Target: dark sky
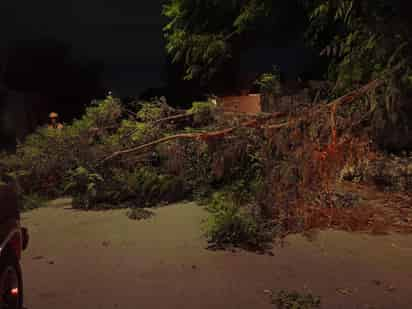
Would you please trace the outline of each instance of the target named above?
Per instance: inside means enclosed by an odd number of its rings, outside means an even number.
[[[14,0],[12,1],[1,1],[0,8],[0,33],[2,46],[13,39],[35,39],[41,36],[50,36],[71,43],[76,54],[94,59],[102,59],[105,63],[105,69],[104,79],[108,86],[121,95],[137,95],[141,90],[151,86],[156,87],[161,85],[161,72],[164,59],[164,52],[162,34],[162,27],[164,20],[161,15],[161,1],[118,0],[72,0],[68,1],[48,0]]]

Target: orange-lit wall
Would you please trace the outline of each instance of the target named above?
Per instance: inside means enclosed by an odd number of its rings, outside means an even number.
[[[223,109],[224,111],[229,112],[239,112],[251,114],[256,114],[261,112],[261,94],[251,94],[253,95],[233,96],[228,96],[222,97],[218,99],[219,104]]]

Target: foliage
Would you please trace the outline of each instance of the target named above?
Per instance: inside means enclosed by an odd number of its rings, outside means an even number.
[[[404,5],[400,2],[380,1],[359,1],[347,0],[343,1],[321,0],[308,4],[311,22],[306,34],[309,42],[321,50],[321,54],[328,57],[330,63],[327,78],[336,84],[332,95],[336,97],[369,81],[378,78],[385,79],[386,85],[383,91],[372,93],[364,104],[370,105],[371,126],[374,130],[374,138],[382,147],[398,150],[404,148],[412,147],[412,140],[402,136],[408,135],[409,126],[412,120],[408,111],[412,108],[407,98],[412,89],[411,78],[411,27],[409,19],[401,12]]]
[[[182,182],[180,178],[158,173],[154,169],[147,167],[143,167],[132,171],[121,169],[113,169],[111,180],[105,183],[102,189],[105,193],[104,195],[107,200],[115,206],[122,207],[123,203],[128,202],[134,207],[140,208],[145,207],[150,207],[163,202],[173,202],[182,198],[185,196],[185,190]]]
[[[229,245],[241,246],[249,248],[261,248],[266,242],[270,241],[272,236],[264,226],[258,217],[244,207],[237,203],[236,194],[230,192],[217,192],[212,195],[211,203],[206,207],[210,214],[206,227],[206,234],[210,243],[218,247]]]
[[[127,119],[123,119],[121,124],[116,134],[109,136],[107,141],[115,145],[119,144],[123,141],[123,137],[127,135],[128,139],[134,143],[139,142],[143,142],[148,139],[153,135],[152,133],[154,129],[153,127],[146,123]]]
[[[214,121],[214,114],[216,107],[211,101],[206,101],[208,102],[193,102],[192,104],[192,108],[187,112],[194,114],[193,119],[193,126],[196,127],[200,126],[204,126]]]
[[[137,114],[138,119],[143,122],[150,122],[165,117],[170,116],[173,111],[171,107],[167,105],[165,101],[162,99],[157,100],[155,97],[152,102],[142,102],[141,105],[140,109]]]
[[[67,134],[77,136],[81,133],[91,128],[109,128],[117,125],[122,114],[123,113],[120,100],[109,95],[106,99],[99,101],[93,101],[86,109],[85,113],[81,119],[73,121],[73,124],[67,127]]]
[[[133,208],[128,210],[127,215],[129,218],[130,219],[135,220],[139,220],[151,218],[154,214],[153,212],[144,209],[138,208]]]
[[[27,171],[20,171],[8,172],[4,173],[4,171],[0,175],[1,176],[0,181],[0,186],[9,183],[13,183],[16,189],[19,207],[22,212],[28,211],[45,206],[47,201],[45,197],[40,195],[33,190],[24,190],[21,184],[22,182],[22,178],[26,177],[29,175]]]
[[[281,94],[280,73],[278,68],[275,65],[273,68],[273,72],[269,73],[265,73],[261,75],[257,81],[254,83],[259,87],[261,92],[276,96]]]
[[[35,193],[31,193],[33,194],[24,195],[22,196],[21,211],[24,211],[22,212],[28,211],[46,206],[46,204],[47,200],[43,197]]]
[[[222,1],[210,0],[201,2],[192,0],[169,0],[163,7],[163,15],[168,18],[168,22],[163,29],[166,41],[166,51],[172,57],[173,61],[183,63],[186,71],[185,78],[190,79],[199,78],[208,80],[221,70],[223,66],[236,56],[244,47],[253,46],[262,35],[268,40],[280,33],[280,25],[286,24],[285,12],[292,12],[296,14],[298,1],[293,1],[280,3],[267,0],[229,1]],[[254,35],[256,40],[251,39]]]
[[[95,208],[97,203],[98,190],[98,186],[104,181],[101,175],[90,171],[83,167],[77,167],[76,169],[72,170],[67,173],[67,182],[64,191],[70,193],[73,197],[73,207],[76,208],[86,209],[87,210]]]
[[[289,292],[282,290],[276,294],[272,296],[272,304],[275,304],[278,309],[313,309],[320,308],[321,304],[320,297],[316,297],[311,294],[304,295],[297,292]]]
[[[63,179],[67,171],[83,165],[88,168],[96,164],[104,151],[99,147],[92,147],[93,145],[101,143],[113,127],[118,125],[122,110],[119,100],[109,97],[104,100],[95,102],[90,105],[81,119],[75,120],[70,124],[65,125],[62,130],[53,130],[46,127],[40,127],[25,139],[23,143],[18,144],[16,154],[2,157],[0,161],[6,172],[16,172],[25,171],[25,175],[20,177],[22,188],[25,193],[36,192],[41,195],[51,198],[59,196],[63,190]]]
[[[322,53],[335,60],[331,64],[330,78],[338,81],[339,88],[345,90],[349,87],[355,87],[361,82],[368,81],[382,73],[386,69],[405,61],[406,45],[408,38],[405,32],[392,33],[400,28],[390,30],[386,29],[388,23],[396,26],[392,11],[397,9],[397,4],[391,4],[383,11],[382,3],[375,3],[364,1],[364,5],[360,6],[352,0],[347,0],[338,2],[331,0],[318,1],[314,6],[310,16],[312,23],[308,30],[307,35],[311,42],[315,44],[325,44],[321,39],[326,37],[329,41],[323,48]],[[369,16],[374,16],[373,20]]]

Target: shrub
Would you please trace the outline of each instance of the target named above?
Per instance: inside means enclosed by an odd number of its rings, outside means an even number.
[[[95,165],[99,160],[105,151],[94,145],[95,141],[92,137],[91,130],[97,128],[101,135],[108,135],[109,130],[118,125],[122,109],[119,100],[109,97],[104,100],[95,102],[90,105],[81,119],[74,120],[72,124],[68,124],[61,130],[51,130],[46,127],[40,127],[33,133],[26,137],[23,143],[17,144],[16,155],[2,156],[0,160],[1,173],[25,171],[28,175],[25,177],[20,177],[22,188],[25,194],[35,192],[45,197],[52,198],[59,196],[63,190],[63,180],[67,170],[71,170],[79,166],[84,166]]]
[[[75,120],[69,128],[68,133],[72,133],[73,135],[77,135],[81,132],[89,129],[95,127],[100,128],[104,128],[117,125],[122,115],[123,110],[122,107],[121,102],[119,99],[109,96],[103,100],[93,101],[86,109],[85,113],[81,119]]]
[[[272,72],[263,74],[255,81],[255,85],[259,86],[260,90],[262,93],[266,93],[272,95],[280,95],[281,93],[280,73],[278,68],[275,65]]]
[[[206,207],[210,214],[209,218],[206,224],[206,235],[209,241],[213,246],[222,247],[229,245],[256,249],[261,248],[266,243],[272,239],[272,236],[268,229],[266,229],[259,218],[246,208],[236,203],[232,193],[224,192],[217,192],[213,194],[210,204]]]
[[[31,210],[39,208],[46,206],[46,204],[47,200],[43,197],[35,193],[30,194],[21,196],[21,210],[22,212]]]
[[[154,216],[154,213],[151,211],[139,208],[133,208],[128,210],[127,215],[129,219],[136,220],[148,219]]]
[[[87,209],[91,209],[96,208],[97,205],[98,187],[101,182],[103,182],[103,178],[98,174],[90,171],[83,167],[77,167],[77,168],[68,172],[67,177],[67,183],[64,190],[65,192],[69,192],[73,197],[73,207],[76,208]]]
[[[104,205],[104,208],[128,208],[126,207],[136,208],[151,207],[161,203],[167,203],[174,202],[183,198],[186,194],[183,183],[179,177],[175,177],[171,175],[159,174],[154,168],[142,167],[133,170],[129,170],[122,168],[114,168],[109,171],[105,177],[104,183],[99,184],[96,199],[97,207],[100,208],[100,205]]]
[[[195,114],[194,115],[193,120],[193,124],[195,127],[200,126],[204,126],[209,124],[215,120],[214,112],[216,109],[216,105],[211,101],[207,101],[205,102],[193,102],[192,104],[192,108],[187,112]]]
[[[150,102],[141,102],[140,106],[140,110],[138,111],[137,116],[141,122],[151,122],[159,119],[165,117],[170,116],[174,110],[174,109],[169,106],[164,99],[160,98],[160,99],[155,98]]]

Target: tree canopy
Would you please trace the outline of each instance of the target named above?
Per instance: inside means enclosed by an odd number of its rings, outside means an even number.
[[[185,79],[191,79],[198,78],[207,80],[212,78],[228,61],[235,61],[240,51],[255,46],[263,41],[272,45],[276,44],[281,39],[290,39],[296,34],[301,32],[302,24],[304,17],[300,8],[299,1],[293,1],[243,0],[222,1],[212,0],[203,1],[193,0],[170,0],[163,6],[163,15],[169,19],[164,28],[167,52],[171,57],[173,62],[183,63],[185,67]],[[286,10],[292,14],[285,14]]]
[[[401,61],[410,62],[407,58],[411,24],[407,14],[408,8],[404,1],[336,0],[320,0],[314,1],[302,0],[288,1],[242,0],[223,1],[211,0],[202,1],[196,0],[168,0],[163,8],[163,15],[169,19],[164,28],[167,52],[174,62],[183,64],[185,68],[185,79],[199,78],[208,80],[221,70],[226,63],[235,61],[238,53],[263,41],[270,42],[273,46],[285,44],[287,40],[305,36],[307,42],[329,59],[331,65],[326,78],[338,81],[338,86],[343,89],[369,79]],[[403,83],[410,83],[410,75],[408,70],[404,70]]]
[[[404,6],[401,1],[388,1],[346,0],[342,1],[330,0],[321,0],[317,1],[307,1],[308,5],[306,7],[310,21],[306,34],[308,41],[321,50],[321,53],[330,58],[330,65],[327,79],[337,81],[337,89],[346,89],[352,85],[354,86],[376,77],[381,73],[394,66],[401,64],[404,68],[401,82],[406,86],[411,83],[409,66],[411,62],[410,55],[410,20],[403,12]]]

